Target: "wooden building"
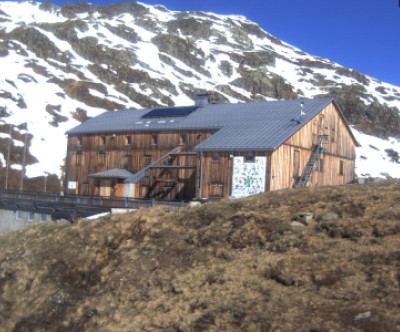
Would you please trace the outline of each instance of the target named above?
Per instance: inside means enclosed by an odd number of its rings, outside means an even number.
[[[79,125],[68,132],[68,143],[66,163],[65,192],[70,194],[190,200],[222,198],[227,196],[242,197],[266,191],[292,187],[305,187],[317,185],[339,185],[354,181],[355,153],[356,141],[336,102],[332,98],[258,102],[230,104],[208,104],[206,99],[199,98],[194,106],[160,108],[106,112]]]

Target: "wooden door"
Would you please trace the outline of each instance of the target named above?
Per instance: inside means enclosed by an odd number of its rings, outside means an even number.
[[[116,186],[115,196],[120,197],[122,197],[124,194],[124,183],[117,183]]]
[[[298,150],[294,150],[293,153],[293,178],[298,178],[300,175],[300,151]]]

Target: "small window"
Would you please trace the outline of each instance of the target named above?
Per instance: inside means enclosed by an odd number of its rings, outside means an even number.
[[[16,220],[22,220],[22,211],[21,210],[17,210],[16,213]]]
[[[157,145],[158,143],[158,135],[152,135],[151,145],[152,144],[153,145]]]
[[[81,136],[79,136],[77,140],[78,145],[81,146],[83,145],[83,137]]]
[[[247,163],[254,163],[255,161],[255,157],[253,156],[245,156],[244,158],[244,162]]]
[[[132,165],[132,155],[128,154],[126,154],[125,157],[126,158],[125,161],[124,167],[126,170],[130,170],[130,169]]]
[[[131,145],[132,143],[132,137],[131,135],[127,135],[125,138],[125,144],[127,145]]]
[[[77,151],[75,155],[75,166],[81,166],[82,153],[81,151]]]
[[[41,213],[40,216],[40,222],[46,222],[47,220],[47,215],[43,213]]]
[[[335,130],[336,129],[332,128],[331,138],[331,142],[334,143],[335,141]]]
[[[100,145],[104,146],[105,144],[106,146],[106,136],[102,135],[104,136],[100,136]]]
[[[35,213],[32,211],[28,211],[28,221],[34,221],[34,219]]]
[[[219,163],[220,161],[220,156],[218,155],[214,156],[213,157],[212,162],[215,163]]]
[[[222,198],[223,196],[223,184],[219,183],[212,183],[210,187],[210,197],[213,198]]]
[[[145,167],[151,164],[152,160],[152,155],[144,155],[144,167]]]
[[[106,153],[103,151],[99,151],[98,156],[98,166],[101,166],[99,167],[105,166],[106,160]]]
[[[339,175],[342,176],[344,175],[344,161],[340,161],[339,166]]]
[[[180,134],[180,140],[179,144],[182,145],[186,145],[187,143],[187,136],[186,134],[182,134],[181,136]]]

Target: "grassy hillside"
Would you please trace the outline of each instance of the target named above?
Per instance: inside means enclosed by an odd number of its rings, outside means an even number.
[[[93,221],[82,221],[72,225],[39,225],[0,237],[0,330],[9,331],[302,331],[400,331],[400,184],[393,181],[383,183],[280,191],[238,200],[227,200],[194,208],[171,209],[164,207],[140,210],[126,215],[110,216]],[[313,220],[307,225],[292,221],[295,216],[304,212],[313,213]]]

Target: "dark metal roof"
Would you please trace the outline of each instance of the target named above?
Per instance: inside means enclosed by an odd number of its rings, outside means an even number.
[[[116,169],[112,169],[96,173],[88,175],[90,176],[88,177],[99,178],[111,178],[116,179],[116,178],[120,179],[124,179],[128,178],[134,174],[130,172],[125,169],[121,169],[115,168]]]
[[[216,130],[216,133],[195,147],[194,151],[257,151],[274,150],[334,100],[330,98],[323,98],[319,99],[305,99],[226,104],[215,104],[205,105],[196,109],[185,116],[177,117],[162,117],[142,118],[154,109],[130,110],[104,113],[83,123],[67,132],[70,135],[88,134],[149,131],[194,130]],[[304,115],[300,117],[302,101]]]

